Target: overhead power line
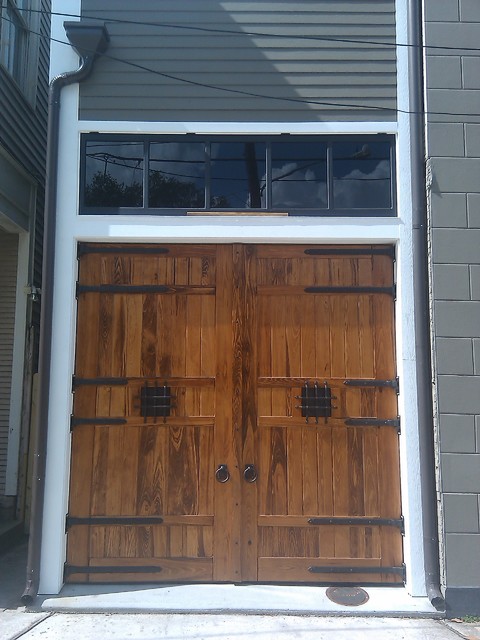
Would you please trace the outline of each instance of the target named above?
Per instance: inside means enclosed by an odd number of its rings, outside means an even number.
[[[198,81],[160,71],[104,52],[98,56],[129,66],[136,69],[180,83],[232,94],[262,99],[335,108],[342,108],[363,111],[373,111],[393,113],[400,113],[408,115],[420,114],[457,117],[479,117],[479,114],[457,112],[429,111],[421,112],[395,107],[387,107],[378,105],[335,102],[302,98],[297,98],[285,96],[274,96],[241,89],[216,85]],[[41,38],[67,46],[72,46],[68,42],[28,29],[28,32]],[[14,24],[10,19],[2,15],[1,20]],[[60,14],[65,17],[73,14]]]
[[[284,34],[242,30],[212,28],[195,25],[178,24],[153,21],[152,22],[122,19],[107,15],[102,17],[85,14],[80,15],[60,12],[51,12],[52,15],[68,18],[95,20],[103,23],[122,24],[194,31],[219,34],[257,37],[322,41],[338,43],[369,45],[373,47],[384,47],[394,49],[398,47],[415,48],[421,48],[427,50],[445,50],[471,52],[480,52],[480,47],[459,47],[439,45],[423,45],[404,43],[364,40],[360,38],[347,38],[343,37],[297,34]],[[28,9],[33,13],[50,13],[43,10]]]

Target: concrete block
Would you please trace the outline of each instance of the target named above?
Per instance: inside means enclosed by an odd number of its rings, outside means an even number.
[[[480,339],[478,338],[473,340],[473,349],[474,369],[474,373],[476,374],[480,374]]]
[[[467,337],[476,338],[480,337],[480,302],[474,301],[467,302],[457,301],[435,301],[435,332],[438,337]]]
[[[474,371],[473,356],[473,349],[472,340],[468,338],[439,338],[436,342],[436,354],[437,372],[441,375],[473,375]]]
[[[480,264],[480,229],[434,229],[432,245],[434,264]]]
[[[454,48],[459,47],[459,55],[463,55],[466,53],[462,49],[469,49],[476,50],[478,56],[478,43],[480,40],[480,23],[472,22],[468,23],[460,22],[427,22],[425,31],[426,31],[425,41],[430,46]],[[440,49],[435,53],[438,55],[447,55],[457,53],[447,50]],[[446,3],[437,3],[441,5]]]
[[[433,181],[432,186],[432,191],[437,192],[462,193],[477,192],[479,187],[480,165],[480,159],[474,158],[431,158],[431,165]],[[480,104],[480,90],[478,93],[478,104]]]
[[[480,301],[480,265],[471,265],[470,268],[471,293],[471,299],[476,301]]]
[[[435,227],[465,228],[467,225],[467,199],[465,194],[459,193],[441,193],[431,192],[430,201],[432,221],[432,226]]]
[[[428,122],[468,122],[479,123],[479,115],[480,91],[473,89],[429,89],[427,91],[427,100]]]
[[[467,219],[469,228],[480,229],[480,193],[471,193],[467,195],[467,209],[468,215]]]
[[[479,585],[480,577],[480,534],[456,534],[452,533],[446,535],[445,547],[446,567],[446,578],[448,586],[459,586],[466,587]]]
[[[426,62],[426,68],[427,86],[431,89],[462,89],[462,83],[461,56],[445,56],[427,55]]]
[[[463,89],[480,89],[480,57],[476,56],[471,56],[462,58],[463,84]],[[479,8],[480,8],[480,4],[475,0]],[[433,84],[431,88],[435,88]]]
[[[480,525],[478,503],[478,496],[471,494],[444,494],[443,501],[443,508],[445,528],[447,533],[480,533]]]
[[[480,158],[480,124],[465,124],[465,149],[467,157],[476,158]],[[480,102],[479,104],[479,112],[480,110]]]
[[[441,460],[442,482],[442,491],[445,493],[471,493],[477,495],[480,485],[480,454],[453,454],[441,454]]]
[[[438,0],[425,0],[424,4],[425,10],[425,17],[426,21],[459,21],[459,5],[458,0],[452,0],[447,3],[438,2]]]
[[[464,130],[462,123],[433,123],[428,125],[427,136],[427,140],[428,148],[427,152],[430,157],[440,156],[447,157],[465,157]]]
[[[438,404],[440,413],[473,414],[480,413],[480,377],[473,376],[438,375]]]
[[[465,22],[469,21],[476,22],[480,22],[480,3],[476,0],[460,0],[460,12],[461,20]],[[457,4],[456,2],[453,4]]]
[[[441,414],[439,419],[440,435],[440,449],[442,453],[476,453],[476,428],[474,416],[470,415],[448,414]]]
[[[438,264],[434,266],[433,283],[434,298],[437,300],[470,300],[470,287],[469,270],[467,265],[447,264]]]

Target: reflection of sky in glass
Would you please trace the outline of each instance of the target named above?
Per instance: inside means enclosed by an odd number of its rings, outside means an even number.
[[[261,180],[265,173],[265,163],[266,147],[265,143],[241,142],[232,142],[218,143],[211,143],[211,181],[210,204],[211,208],[234,208],[245,209],[262,207],[262,191],[264,191],[264,185]]]
[[[91,182],[93,175],[99,171],[104,174],[108,173],[124,185],[128,186],[135,182],[142,182],[143,164],[143,158],[144,152],[142,143],[114,142],[105,143],[92,141],[88,141],[86,145],[86,179],[87,183]]]
[[[212,142],[196,138],[177,139],[157,137],[149,141],[87,140],[85,146],[85,183],[83,204],[88,207],[143,207],[173,209],[231,209],[235,210],[264,209],[299,212],[304,209],[321,215],[327,209],[344,215],[349,210],[392,210],[392,183],[391,142],[387,140],[353,140],[347,137],[327,140],[313,136],[309,138],[283,137],[269,140],[216,139]],[[145,151],[149,158],[148,177],[144,171]],[[144,187],[148,189],[148,200],[143,200]],[[267,168],[267,158],[272,164]]]
[[[325,208],[327,204],[327,192],[326,188],[327,178],[326,145],[319,143],[298,141],[300,142],[272,143],[272,208]]]
[[[335,143],[333,147],[333,191],[334,207],[338,209],[369,208],[388,208],[392,207],[391,198],[391,183],[390,144],[386,142],[346,143]]]
[[[151,143],[150,148],[149,185],[149,206],[156,207],[170,207],[203,208],[205,204],[205,144],[201,142],[165,142],[163,143]]]
[[[144,152],[142,143],[116,142],[104,142],[88,141],[86,145],[86,191],[90,191],[90,205],[100,204],[108,207],[104,201],[110,192],[113,205],[119,205],[118,199],[122,199],[121,206],[142,206],[138,199],[143,187],[143,176]]]

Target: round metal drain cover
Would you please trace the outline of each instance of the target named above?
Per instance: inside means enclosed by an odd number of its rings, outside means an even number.
[[[359,606],[365,604],[369,599],[368,593],[364,589],[357,587],[329,587],[326,592],[327,597],[332,601],[340,605],[349,606]]]

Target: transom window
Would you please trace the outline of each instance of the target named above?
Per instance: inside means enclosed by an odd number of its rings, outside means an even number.
[[[232,136],[204,137],[195,135],[181,136],[128,136],[89,134],[83,136],[80,205],[83,214],[107,214],[130,213],[160,215],[178,215],[201,212],[252,214],[266,212],[294,215],[395,216],[394,184],[393,137],[383,135],[356,137],[290,136],[254,137]]]

